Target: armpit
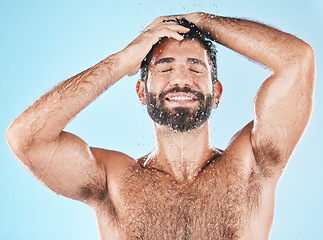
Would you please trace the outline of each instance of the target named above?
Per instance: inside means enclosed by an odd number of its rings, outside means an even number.
[[[98,178],[99,174],[95,175],[90,182],[80,187],[79,192],[82,199],[83,197],[84,201],[86,201],[90,200],[103,202],[107,198],[108,194],[108,189],[107,180],[106,171],[104,168],[105,174],[105,181],[101,181],[103,180]]]
[[[86,185],[81,187],[80,190],[80,194],[85,200],[88,199],[96,199],[101,200],[105,199],[107,192],[108,191],[104,188],[105,189],[99,189],[97,188],[99,187],[94,184],[88,184]]]
[[[260,143],[253,143],[252,146],[254,153],[256,162],[261,171],[263,176],[266,177],[270,177],[274,174],[275,170],[276,169],[281,167],[283,163],[282,153],[272,141],[272,140],[267,139],[269,140],[263,141]]]

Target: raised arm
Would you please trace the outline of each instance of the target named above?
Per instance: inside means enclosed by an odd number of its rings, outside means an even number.
[[[200,13],[195,13],[184,16],[189,20],[193,22],[209,37],[219,43],[247,57],[268,67],[272,72],[272,76],[267,79],[262,85],[257,94],[254,104],[255,116],[251,133],[251,141],[252,147],[256,160],[260,163],[271,164],[279,175],[280,175],[287,162],[303,133],[308,123],[312,111],[313,93],[315,73],[315,64],[314,55],[311,47],[301,40],[291,35],[260,23],[241,19],[222,17]]]
[[[188,29],[173,23],[165,23],[157,19],[131,43],[122,51],[109,57],[87,70],[59,84],[43,96],[18,117],[7,130],[6,138],[12,150],[16,155],[36,177],[56,193],[81,201],[100,198],[106,187],[106,167],[105,161],[109,158],[115,160],[122,154],[106,151],[103,155],[101,150],[90,148],[83,140],[72,134],[63,131],[68,122],[119,79],[128,74],[135,74],[139,69],[142,61],[151,48],[161,37],[168,36],[181,40],[182,36],[177,32],[184,32]]]

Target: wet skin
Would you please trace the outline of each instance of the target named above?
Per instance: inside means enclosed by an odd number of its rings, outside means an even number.
[[[234,239],[268,239],[269,234],[273,219],[275,188],[276,184],[271,177],[271,166],[260,166],[255,163],[250,145],[246,140],[251,128],[252,123],[239,133],[229,146],[222,154],[214,149],[214,157],[203,164],[206,164],[194,179],[178,181],[172,175],[149,166],[143,167],[147,157],[141,158],[138,164],[128,156],[118,156],[119,165],[107,174],[108,182],[108,192],[102,192],[102,201],[92,205],[97,215],[100,232],[103,239],[229,239],[230,235]],[[109,159],[112,153],[107,153],[101,149],[92,149],[99,157]],[[108,168],[115,163],[106,163]]]
[[[279,178],[309,121],[313,104],[313,93],[315,78],[315,60],[312,48],[300,39],[265,25],[242,19],[223,17],[202,13],[194,13],[181,16],[159,17],[123,50],[108,57],[94,66],[54,87],[14,120],[6,132],[6,138],[13,152],[41,182],[58,194],[86,203],[95,210],[102,239],[268,239],[273,219],[275,191]],[[152,94],[160,97],[155,102],[175,116],[185,108],[185,117],[192,118],[203,101],[199,96],[211,96],[211,104],[216,107],[221,98],[222,86],[220,81],[212,85],[209,65],[205,51],[198,43],[191,41],[178,42],[184,39],[181,34],[190,31],[173,20],[179,17],[184,17],[195,24],[212,40],[267,67],[273,74],[263,83],[256,96],[254,103],[255,118],[237,133],[223,152],[211,146],[208,121],[189,131],[175,131],[162,123],[154,122],[155,146],[152,152],[137,160],[119,152],[89,147],[82,139],[64,130],[67,124],[81,111],[125,75],[137,73],[143,60],[154,44],[164,37],[170,37],[156,47],[150,67],[147,85],[142,81],[138,81],[136,90],[141,103],[151,108],[148,97]],[[167,91],[175,88],[192,90],[179,92]],[[106,136],[113,139],[114,135],[107,131]]]
[[[96,211],[101,235],[103,239],[268,239],[273,218],[275,183],[271,177],[271,166],[261,166],[256,163],[250,144],[250,134],[252,122],[237,134],[231,144],[223,153],[209,145],[208,138],[208,122],[197,130],[180,136],[173,142],[168,138],[175,132],[154,122],[157,144],[156,150],[136,161],[128,156],[115,153],[115,157],[111,157],[111,153],[101,149],[92,149],[98,159],[102,159],[108,170],[107,175],[107,191],[101,193],[103,199],[99,203],[91,204]],[[150,70],[147,86],[148,91],[158,94],[175,86],[187,86],[196,91],[209,95],[214,91],[214,100],[218,102],[221,94],[219,85],[213,88],[211,80],[208,59],[205,51],[199,43],[188,41],[180,43],[174,40],[168,39],[161,44],[154,52],[154,57],[150,65]],[[189,108],[192,113],[198,106],[195,96],[189,93],[171,93],[164,96],[167,108],[175,114],[178,106]],[[185,145],[197,151],[201,146],[205,146],[200,155],[191,153]],[[182,145],[180,151],[185,154],[180,156],[171,146]],[[143,93],[139,91],[139,97],[144,105],[146,102]],[[198,138],[205,135],[204,140],[192,142],[192,138]],[[158,142],[170,146],[162,148],[158,146]],[[198,59],[201,63],[194,62],[187,59]],[[165,151],[169,152],[166,158]]]
[[[174,130],[185,131],[199,127],[209,118],[212,108],[213,102],[218,101],[220,92],[216,88],[221,84],[216,82],[214,87],[210,81],[211,75],[209,61],[206,52],[197,40],[193,42],[188,40],[181,42],[171,39],[164,39],[154,50],[154,56],[149,66],[149,71],[147,83],[145,86],[145,98],[147,102],[147,107],[149,115],[156,123],[167,126]],[[218,94],[217,98],[213,97]],[[189,54],[182,54],[185,52]]]

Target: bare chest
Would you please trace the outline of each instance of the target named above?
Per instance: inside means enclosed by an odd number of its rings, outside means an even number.
[[[133,169],[129,169],[124,179],[118,186],[118,200],[115,201],[115,211],[120,230],[131,239],[238,239],[243,231],[243,226],[249,221],[249,217],[258,201],[259,188],[254,177],[248,174],[244,174],[235,168],[228,169],[224,166],[214,164],[209,166],[193,182],[187,183],[179,183],[175,181],[169,176],[163,173],[149,170]]]

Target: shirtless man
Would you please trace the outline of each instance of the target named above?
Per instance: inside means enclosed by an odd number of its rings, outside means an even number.
[[[96,65],[56,86],[42,97],[17,118],[8,129],[6,137],[13,151],[38,179],[55,192],[73,199],[86,202],[96,213],[101,239],[268,239],[273,221],[276,187],[281,174],[304,131],[311,115],[315,70],[314,55],[311,47],[298,38],[262,24],[246,20],[222,17],[201,13],[193,13],[179,16],[159,17],[122,51],[108,57]],[[156,142],[154,150],[137,161],[121,152],[89,147],[85,142],[73,134],[63,131],[68,122],[113,84],[126,75],[138,73],[144,59],[157,42],[151,53],[151,59],[146,67],[147,73],[137,84],[137,93],[142,104],[147,104],[148,112],[152,116]],[[262,85],[257,94],[254,104],[255,118],[238,132],[223,152],[210,145],[208,117],[212,107],[217,107],[221,97],[222,86],[215,76],[214,59],[199,40],[186,38],[189,31],[182,18],[194,23],[207,37],[269,68],[273,73]]]

